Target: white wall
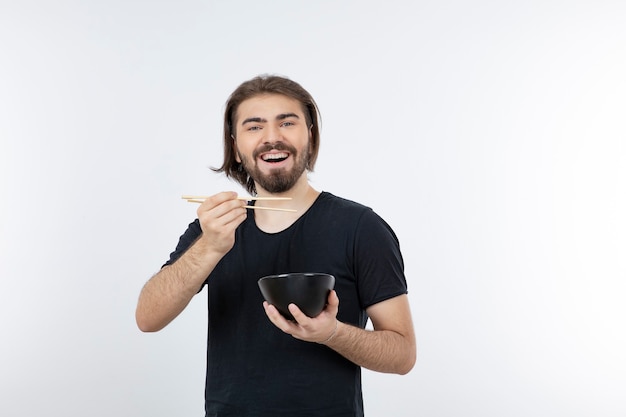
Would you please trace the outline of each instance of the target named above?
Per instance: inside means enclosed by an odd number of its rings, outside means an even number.
[[[141,286],[164,262],[196,210],[179,198],[182,193],[208,193],[239,188],[207,169],[220,163],[221,112],[228,94],[243,80],[265,72],[284,74],[302,83],[317,99],[323,118],[321,155],[312,180],[316,187],[370,205],[396,229],[404,252],[420,355],[416,368],[407,377],[364,373],[366,410],[368,416],[622,416],[626,414],[625,306],[626,250],[626,3],[617,0],[496,2],[492,1],[192,1],[1,1],[0,8],[0,390],[1,416],[202,416],[206,325],[204,292],[170,327],[157,334],[141,334],[134,324],[134,306]]]

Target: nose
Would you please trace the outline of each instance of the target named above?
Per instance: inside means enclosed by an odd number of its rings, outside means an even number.
[[[266,129],[265,143],[273,143],[282,141],[282,137],[279,126],[268,126]]]

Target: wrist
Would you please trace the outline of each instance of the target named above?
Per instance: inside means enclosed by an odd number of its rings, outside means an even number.
[[[328,337],[324,340],[316,343],[322,344],[326,344],[334,338],[337,332],[338,328],[338,321],[336,318],[335,323],[335,325],[332,331]]]

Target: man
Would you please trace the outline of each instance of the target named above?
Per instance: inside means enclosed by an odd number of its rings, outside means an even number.
[[[147,282],[141,292],[136,311],[137,324],[142,331],[159,331],[175,318],[206,284],[208,291],[208,338],[205,401],[206,416],[363,416],[361,367],[381,372],[405,374],[411,370],[416,360],[416,346],[399,243],[392,229],[368,207],[314,189],[308,182],[307,172],[313,170],[319,147],[318,109],[310,94],[298,84],[284,77],[262,76],[245,82],[234,91],[227,103],[224,120],[224,163],[215,171],[222,172],[259,197],[288,197],[292,200],[256,201],[255,207],[296,209],[295,212],[247,209],[234,192],[222,192],[209,197],[198,207],[196,220],[191,223],[163,268]],[[256,281],[263,276],[290,272],[321,272],[335,275],[336,283],[323,312],[314,318],[307,317],[293,304],[288,307],[296,321],[286,320],[274,307],[263,300]],[[374,330],[365,329],[369,317]]]

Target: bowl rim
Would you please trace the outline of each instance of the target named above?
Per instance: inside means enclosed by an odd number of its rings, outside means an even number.
[[[310,277],[315,276],[330,277],[335,278],[334,275],[328,273],[312,272],[290,272],[292,273],[287,273],[268,275],[260,278],[259,281],[263,280],[288,278],[293,277]]]

